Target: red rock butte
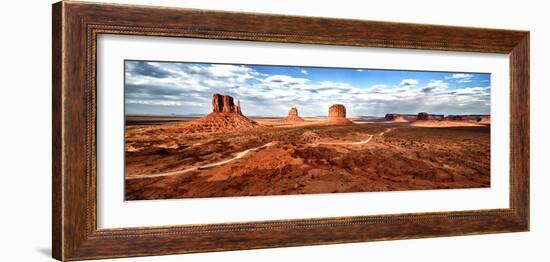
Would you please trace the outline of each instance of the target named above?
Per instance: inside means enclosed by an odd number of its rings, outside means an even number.
[[[344,105],[340,104],[333,104],[333,105],[329,107],[328,117],[328,121],[329,123],[340,124],[347,124],[352,123],[351,121],[346,118],[346,109]]]
[[[215,94],[212,97],[212,112],[205,116],[197,120],[186,123],[182,131],[189,133],[215,132],[228,131],[239,129],[246,129],[259,127],[258,123],[248,118],[242,114],[241,108],[239,99],[235,105],[233,97],[225,95]]]
[[[442,114],[430,114],[426,112],[421,112],[417,114],[393,114],[393,113],[385,115],[385,119],[386,121],[399,122],[413,122],[419,120],[444,120],[444,115]]]
[[[233,97],[225,95],[215,94],[214,94],[212,98],[212,112],[219,113],[217,112],[230,113],[235,113],[242,114],[241,112],[240,105],[240,101],[238,101],[236,105],[234,102]]]
[[[299,117],[297,108],[295,107],[293,107],[289,110],[288,115],[283,121],[288,122],[303,122],[304,120],[303,118]]]
[[[439,121],[444,120],[444,115],[442,114],[430,114],[426,112],[419,112],[417,116],[417,120],[437,120]]]
[[[417,119],[418,115],[412,114],[398,114],[390,113],[385,115],[385,119],[386,121],[399,122],[409,122],[414,121]]]
[[[417,119],[420,120],[428,120],[429,116],[430,115],[426,112],[420,112],[419,114],[418,112]]]
[[[489,115],[449,115],[444,119],[451,121],[459,121],[476,122],[486,124],[490,124],[491,120],[491,116]]]

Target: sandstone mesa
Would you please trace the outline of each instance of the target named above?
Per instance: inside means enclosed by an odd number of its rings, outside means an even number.
[[[327,123],[332,124],[351,124],[352,122],[346,118],[346,109],[344,105],[340,104],[333,104],[333,105],[329,107],[329,109]]]
[[[292,107],[289,111],[287,117],[282,120],[285,122],[303,122],[304,120],[304,119],[300,117],[298,113],[298,109],[296,107]]]
[[[256,128],[260,126],[259,124],[243,115],[241,109],[240,100],[235,105],[233,97],[227,95],[215,94],[212,97],[212,112],[201,118],[184,124],[181,131],[188,133],[216,132],[243,129]]]

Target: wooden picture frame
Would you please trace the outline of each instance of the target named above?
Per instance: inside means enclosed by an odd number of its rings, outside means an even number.
[[[335,19],[211,11],[187,9],[104,4],[65,1],[53,4],[53,44],[52,48],[53,76],[52,84],[53,118],[53,153],[53,231],[52,235],[53,257],[62,261],[214,251],[401,239],[529,231],[529,31],[521,31]],[[325,218],[236,223],[112,229],[98,229],[96,224],[96,42],[98,34],[111,34],[178,37],[353,46],[495,53],[509,54],[510,63],[510,208],[502,209]]]

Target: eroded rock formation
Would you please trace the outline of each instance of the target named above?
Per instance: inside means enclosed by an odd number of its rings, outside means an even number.
[[[436,120],[441,121],[439,120],[444,120],[444,115],[440,114],[430,114],[426,112],[419,112],[417,116],[417,120]]]
[[[460,121],[475,122],[489,124],[491,119],[491,116],[489,115],[448,115],[446,118],[447,120],[452,121]]]
[[[403,121],[412,121],[417,119],[417,115],[415,114],[395,114],[391,113],[393,114],[386,114],[385,116],[385,120],[390,121],[402,122]]]
[[[222,112],[227,113],[233,113],[233,112],[237,113],[233,100],[234,99],[230,96],[223,96],[223,103]]]
[[[241,110],[240,101],[241,100],[237,100],[237,102],[236,109],[237,113],[242,114]]]
[[[346,118],[346,109],[344,105],[340,104],[333,104],[329,109],[328,115],[329,119],[332,118]]]
[[[296,107],[292,107],[289,111],[287,117],[283,119],[283,121],[288,122],[301,122],[305,120],[300,117],[299,117],[298,113],[298,109]]]
[[[298,111],[296,107],[293,107],[289,110],[288,115],[289,116],[298,116]]]
[[[235,105],[233,97],[226,95],[214,94],[212,97],[212,112],[209,114],[197,120],[186,123],[182,130],[184,132],[189,133],[212,132],[230,131],[232,130],[239,129],[254,128],[259,126],[256,122],[243,115],[241,109],[240,102],[239,99]]]
[[[234,102],[233,97],[225,95],[215,94],[214,94],[212,98],[212,112],[234,113],[241,113],[240,110],[240,100],[235,106]]]
[[[388,122],[401,123],[409,123],[414,126],[431,127],[440,127],[463,126],[470,126],[491,125],[491,119],[490,115],[448,115],[446,116],[442,114],[430,114],[426,112],[421,112],[415,115],[411,114],[398,114],[390,113],[385,115],[384,120]]]
[[[352,123],[351,121],[346,118],[346,109],[344,105],[340,104],[335,104],[329,107],[328,118],[328,122],[333,123],[343,123],[341,124],[348,123]]]
[[[221,112],[223,107],[223,102],[222,95],[218,94],[214,94],[212,98],[212,112]]]
[[[429,116],[430,115],[426,112],[420,112],[419,114],[418,112],[417,119],[418,120],[428,120]]]
[[[426,112],[421,112],[417,114],[397,114],[393,113],[389,114],[386,114],[384,119],[387,121],[398,122],[413,122],[417,120],[444,120],[445,118],[443,114],[430,114]]]

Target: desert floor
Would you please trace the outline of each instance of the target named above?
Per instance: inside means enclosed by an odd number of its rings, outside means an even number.
[[[445,126],[413,125],[406,123],[367,122],[354,121],[354,125],[326,125],[322,119],[310,119],[298,124],[283,123],[276,119],[254,119],[264,127],[241,131],[191,134],[180,132],[178,126],[194,118],[182,118],[175,121],[133,120],[127,123],[125,157],[125,196],[127,200],[164,199],[210,197],[328,193],[490,187],[490,125]]]

